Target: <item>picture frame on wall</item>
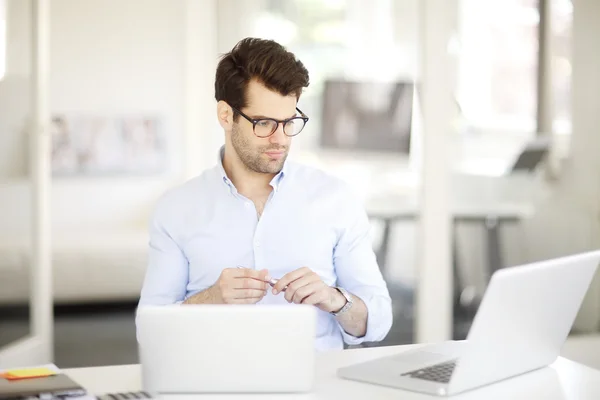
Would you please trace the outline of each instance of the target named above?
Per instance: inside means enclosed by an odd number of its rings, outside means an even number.
[[[167,146],[163,122],[160,117],[153,115],[131,115],[121,116],[55,114],[52,118],[51,130],[52,144],[52,153],[51,162],[53,175],[144,175],[161,173],[167,169]]]

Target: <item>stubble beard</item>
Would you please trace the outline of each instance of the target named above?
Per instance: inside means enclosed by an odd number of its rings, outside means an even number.
[[[288,156],[287,149],[286,152],[282,158],[277,160],[270,160],[263,157],[264,152],[268,150],[282,150],[282,146],[271,146],[261,147],[254,149],[247,138],[244,137],[243,133],[239,131],[236,125],[234,124],[231,135],[232,145],[239,158],[248,170],[259,173],[272,174],[276,174],[280,172]]]

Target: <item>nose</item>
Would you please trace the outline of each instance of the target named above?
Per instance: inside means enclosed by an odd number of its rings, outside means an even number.
[[[287,137],[284,132],[284,124],[280,123],[277,128],[276,130],[269,138],[270,143],[275,144],[285,144],[287,140]]]

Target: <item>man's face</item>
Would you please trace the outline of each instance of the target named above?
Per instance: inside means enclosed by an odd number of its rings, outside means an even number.
[[[252,123],[240,115],[232,127],[231,138],[233,147],[240,159],[249,170],[261,173],[276,174],[281,170],[288,154],[292,138],[285,135],[283,131],[283,124],[279,124],[277,130],[270,136],[266,138],[257,137],[254,133]],[[295,116],[297,101],[295,95],[283,96],[276,92],[270,90],[253,79],[248,85],[247,90],[248,106],[240,110],[252,119],[271,118],[278,120],[283,120]]]

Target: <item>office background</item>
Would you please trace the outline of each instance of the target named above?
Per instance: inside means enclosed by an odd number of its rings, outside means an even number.
[[[222,136],[215,118],[212,87],[217,58],[246,35],[275,39],[296,53],[310,71],[312,81],[299,106],[312,120],[293,144],[292,158],[325,169],[351,183],[364,202],[373,224],[373,245],[394,301],[394,327],[381,346],[415,342],[418,313],[436,314],[439,309],[416,309],[417,290],[424,279],[418,227],[424,181],[423,161],[424,141],[419,88],[426,84],[423,61],[423,17],[418,0],[248,0],[241,2],[230,0],[50,0],[48,33],[49,65],[48,85],[51,144],[51,244],[55,359],[60,368],[137,362],[133,314],[145,268],[147,240],[146,223],[155,200],[162,192],[214,164]],[[491,273],[498,268],[596,248],[600,242],[597,162],[593,149],[598,147],[598,100],[588,92],[598,86],[598,55],[587,51],[597,29],[586,15],[577,14],[577,3],[593,7],[594,0],[521,0],[499,1],[457,0],[449,2],[455,26],[439,32],[453,66],[453,80],[447,83],[453,100],[445,112],[453,117],[441,150],[440,168],[448,167],[448,209],[452,220],[449,294],[452,338],[464,338]],[[34,0],[0,0],[0,346],[7,346],[30,333],[30,308],[34,195],[32,173],[31,107],[33,92],[35,4]],[[596,282],[589,292],[565,351],[578,360],[600,367],[600,359],[591,355],[600,345],[600,283]]]

